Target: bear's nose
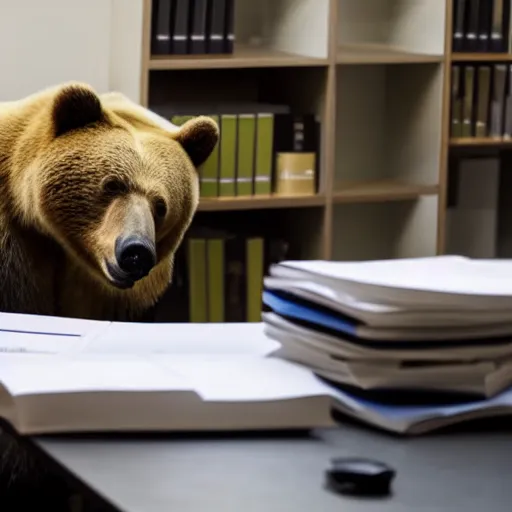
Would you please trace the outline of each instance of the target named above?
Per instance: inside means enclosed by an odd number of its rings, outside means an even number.
[[[145,238],[133,236],[116,241],[116,248],[115,252],[119,267],[123,271],[133,280],[139,280],[148,275],[151,270],[156,264],[156,253],[153,242]]]

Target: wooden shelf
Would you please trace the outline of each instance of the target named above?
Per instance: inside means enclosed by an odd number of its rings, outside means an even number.
[[[438,185],[427,185],[403,183],[391,181],[381,181],[379,182],[358,183],[342,184],[338,185],[337,189],[334,193],[333,198],[334,203],[374,202],[378,202],[397,201],[415,199],[427,195],[434,195],[438,193]]]
[[[445,59],[442,55],[435,55],[420,53],[409,52],[401,49],[384,45],[370,44],[345,44],[338,46],[336,60],[337,64],[376,64],[425,63],[439,63]]]
[[[325,205],[325,198],[323,195],[305,196],[282,196],[273,195],[269,196],[237,197],[216,198],[208,199],[201,197],[198,211],[218,211],[268,209],[276,209],[310,207],[317,207]]]
[[[452,53],[451,58],[452,62],[493,62],[508,61],[512,61],[512,55],[508,53]]]
[[[249,68],[284,67],[328,66],[328,60],[326,59],[308,57],[274,50],[267,48],[237,45],[233,54],[221,55],[200,55],[152,56],[149,62],[149,70],[156,70],[212,69]]]
[[[456,147],[476,147],[480,146],[493,147],[509,146],[512,145],[512,139],[494,138],[475,138],[454,138],[450,139],[450,145]]]

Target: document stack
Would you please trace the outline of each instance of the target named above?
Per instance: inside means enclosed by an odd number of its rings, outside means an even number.
[[[512,413],[512,260],[476,260],[458,256],[434,257],[362,262],[287,261],[271,266],[264,282],[263,301],[265,305],[264,320],[266,335],[282,345],[275,355],[305,366],[338,391],[336,408],[359,419],[393,431],[416,433],[428,431],[444,425],[478,417]]]

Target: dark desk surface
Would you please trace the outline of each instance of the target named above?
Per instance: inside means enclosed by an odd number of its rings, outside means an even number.
[[[510,512],[512,505],[512,430],[504,429],[482,433],[458,432],[413,439],[402,439],[351,425],[343,426],[339,430],[317,433],[310,437],[273,438],[195,439],[112,440],[36,439],[40,447],[96,492],[104,497],[122,512],[289,512],[368,512]],[[393,496],[385,500],[354,499],[333,494],[323,488],[323,472],[332,456],[366,456],[381,459],[397,469]]]

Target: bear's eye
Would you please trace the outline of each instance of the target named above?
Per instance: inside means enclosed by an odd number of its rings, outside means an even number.
[[[166,215],[167,211],[167,207],[165,201],[162,199],[157,199],[155,203],[155,212],[158,218],[164,218]]]
[[[127,187],[125,183],[120,180],[116,178],[109,178],[104,181],[103,186],[103,190],[107,193],[112,195],[119,194],[127,192]]]

